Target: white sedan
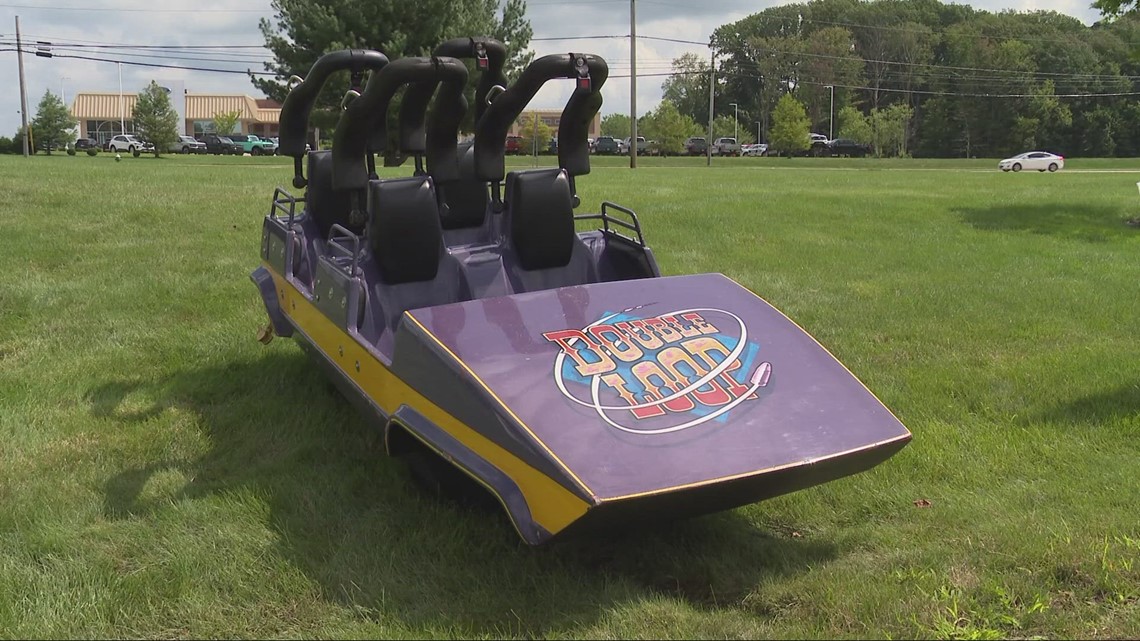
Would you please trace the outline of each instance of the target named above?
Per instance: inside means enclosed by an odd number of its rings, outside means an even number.
[[[1054,172],[1064,167],[1064,157],[1047,152],[1037,151],[1030,151],[999,161],[999,168],[1004,172],[1012,171],[1017,172],[1023,169],[1035,169],[1041,172],[1047,171]]]

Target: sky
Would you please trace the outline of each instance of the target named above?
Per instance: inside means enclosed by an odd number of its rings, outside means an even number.
[[[78,91],[118,92],[120,85],[120,64],[63,57],[44,58],[33,55],[37,41],[51,42],[53,54],[121,59],[122,91],[137,92],[150,81],[184,80],[187,92],[241,94],[262,97],[245,74],[143,67],[125,63],[142,62],[220,69],[264,71],[259,62],[269,56],[257,24],[260,18],[272,18],[270,0],[164,0],[160,3],[142,0],[0,0],[0,61],[0,85],[10,89],[0,93],[0,135],[13,136],[21,123],[17,57],[14,50],[15,20],[19,15],[30,120],[46,90],[62,96],[69,105]],[[660,100],[663,77],[672,59],[690,51],[707,58],[707,46],[646,39],[642,36],[705,42],[716,28],[772,6],[787,3],[776,0],[637,0],[638,63],[637,110],[639,115],[653,109]],[[531,48],[537,56],[576,51],[599,54],[609,62],[611,76],[628,76],[630,69],[630,3],[626,0],[528,0],[528,16],[534,32]],[[1091,24],[1100,17],[1087,0],[977,0],[966,4],[985,10],[1055,10]],[[602,114],[630,112],[630,79],[611,77],[603,90]],[[548,83],[531,104],[535,108],[561,108],[571,91],[570,83]],[[236,48],[210,51],[137,49],[125,55],[89,46],[101,44],[131,45],[226,46]],[[89,45],[62,49],[63,42]]]

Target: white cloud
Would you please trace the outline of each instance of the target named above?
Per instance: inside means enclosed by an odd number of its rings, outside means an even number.
[[[183,10],[179,12],[121,11],[148,7],[139,0],[86,0],[101,11],[57,11],[44,8],[0,9],[0,30],[6,41],[14,37],[14,15],[20,15],[26,48],[36,40],[147,45],[262,45],[258,19],[272,16],[269,0],[164,0],[161,8]],[[722,0],[718,1],[648,0],[637,5],[639,35],[705,42],[718,26],[783,2],[771,0]],[[535,38],[629,35],[629,4],[623,0],[585,2],[534,0],[528,10]],[[118,65],[105,62],[59,58],[47,59],[24,53],[30,117],[45,91],[60,92],[61,86],[69,102],[77,91],[118,91]],[[244,74],[230,74],[122,65],[123,91],[137,91],[151,80],[183,79],[190,92],[244,93],[260,96]],[[708,57],[707,46],[639,39],[638,48],[638,112],[653,110],[661,98],[661,78],[647,75],[667,71],[671,60],[687,52]],[[536,40],[530,45],[536,55],[580,51],[599,54],[609,62],[611,76],[628,76],[630,68],[628,37],[578,40]],[[1099,17],[1086,0],[988,0],[970,3],[981,10],[1056,10],[1091,24]],[[11,89],[0,94],[0,135],[11,135],[20,124],[17,67],[14,53],[8,53],[7,63],[0,67],[0,84]],[[268,56],[264,49],[236,50],[227,55],[199,54],[207,58],[238,58],[241,62],[198,61],[133,57],[120,59],[214,68],[262,71],[262,66],[249,60]],[[630,79],[613,77],[605,85],[603,113],[629,112]],[[569,96],[570,83],[550,83],[532,101],[535,108],[560,108]],[[65,53],[115,59],[120,57],[92,49]]]

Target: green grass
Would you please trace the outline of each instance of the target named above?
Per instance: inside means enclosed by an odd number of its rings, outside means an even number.
[[[669,525],[528,549],[501,518],[427,498],[412,485],[400,464],[379,455],[363,423],[290,340],[255,341],[265,311],[247,274],[256,266],[260,226],[274,186],[288,184],[290,172],[284,159],[112,157],[0,158],[0,443],[0,637],[527,637],[720,638],[799,637],[1081,638],[1140,637],[1140,231],[1123,223],[1140,213],[1140,160],[1073,160],[1059,174],[999,173],[995,161],[748,159],[642,159],[643,169],[630,173],[625,158],[599,159],[578,185],[587,211],[606,198],[636,209],[665,274],[721,271],[749,287],[805,327],[867,384],[914,433],[914,441],[889,461],[866,473],[738,510]]]

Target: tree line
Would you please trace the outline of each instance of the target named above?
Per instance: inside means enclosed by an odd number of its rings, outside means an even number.
[[[716,118],[732,118],[731,102],[738,105],[742,128],[757,132],[768,143],[775,124],[772,118],[782,97],[790,94],[806,113],[810,130],[872,144],[878,154],[936,157],[993,157],[1040,147],[1067,156],[1140,156],[1140,59],[1135,54],[1140,44],[1140,19],[1130,12],[1087,26],[1075,18],[1051,11],[993,13],[937,0],[815,0],[767,9],[716,29],[711,38],[714,63],[689,53],[673,61],[673,73],[663,85],[664,98],[692,123],[708,123],[709,68],[714,64]]]

